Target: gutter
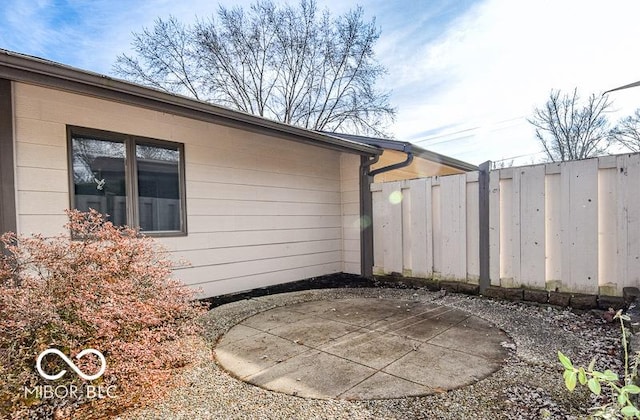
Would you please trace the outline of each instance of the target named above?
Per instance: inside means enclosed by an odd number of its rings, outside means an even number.
[[[368,175],[372,177],[379,174],[408,166],[412,163],[413,159],[413,152],[407,152],[407,157],[405,161],[383,167],[369,172]]]
[[[188,117],[244,129],[249,129],[276,134],[291,140],[345,152],[371,156],[379,155],[383,152],[376,147],[326,133],[321,133],[266,119],[261,117],[200,101],[180,95],[172,94],[156,89],[139,85],[92,72],[83,70],[40,58],[0,49],[0,78],[64,90],[131,104]]]
[[[357,135],[337,133],[323,132],[323,133],[337,137],[385,149],[404,152],[405,153],[411,153],[415,156],[420,157],[429,161],[466,172],[475,171],[479,170],[478,166],[444,155],[428,150],[422,148],[409,142],[375,137],[370,137]]]
[[[444,155],[424,149],[418,146],[412,145],[412,149],[416,155],[425,159],[447,166],[464,171],[465,172],[478,171],[479,167],[475,165]]]
[[[369,172],[370,166],[378,161],[379,157],[373,161],[367,164],[367,175],[372,178],[379,174],[402,168],[408,166],[412,163],[414,157],[412,148],[414,146],[410,143],[404,142],[400,142],[384,141],[379,142],[383,148],[391,149],[388,144],[393,144],[395,150],[403,152],[407,154],[407,158],[403,161],[370,171]],[[402,144],[401,150],[398,149],[398,144]],[[387,144],[381,144],[386,142]]]
[[[371,166],[379,161],[380,155],[377,155],[372,158],[361,157],[359,184],[360,196],[360,222],[361,226],[360,233],[360,252],[361,276],[368,278],[373,278],[374,249],[373,238],[373,206],[371,188],[372,181],[375,175],[410,165],[413,160],[413,155],[408,144],[406,152],[408,157],[404,161],[371,171]]]

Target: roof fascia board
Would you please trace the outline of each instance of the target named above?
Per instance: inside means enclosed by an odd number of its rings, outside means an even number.
[[[414,145],[413,147],[413,151],[415,155],[428,160],[450,167],[461,170],[467,172],[480,170],[478,166],[444,155],[424,149]]]
[[[175,95],[97,74],[73,68],[45,60],[27,57],[0,49],[0,78],[65,90],[131,104],[173,114],[260,133],[274,135],[285,139],[344,152],[365,155],[377,155],[381,153],[378,148],[361,143],[269,120],[264,118],[198,101],[179,95]]]
[[[402,151],[406,153],[411,151],[412,143],[395,140],[376,137],[372,137],[357,135],[322,131],[323,134],[334,136],[347,140],[358,142],[390,150]]]
[[[390,150],[400,151],[406,153],[412,153],[417,156],[427,160],[460,170],[467,172],[480,170],[477,166],[468,163],[454,158],[424,149],[409,142],[387,139],[347,134],[336,133],[333,135],[346,139],[356,141]]]

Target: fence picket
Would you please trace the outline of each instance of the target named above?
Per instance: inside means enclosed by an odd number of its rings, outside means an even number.
[[[490,273],[491,285],[500,286],[500,192],[500,171],[494,171],[489,173],[489,185],[490,195],[489,199],[490,237]]]
[[[468,281],[475,283],[479,283],[480,275],[479,248],[479,238],[480,234],[479,223],[479,184],[477,181],[477,176],[473,177],[473,173],[469,173],[472,175],[466,179],[466,230],[465,234],[466,244],[466,277]]]
[[[384,205],[383,210],[383,224],[382,228],[383,234],[384,271],[387,273],[403,273],[403,248],[402,250],[403,242],[401,190],[400,182],[383,183],[382,196]]]
[[[546,197],[545,204],[545,248],[546,260],[545,277],[547,289],[554,290],[560,287],[562,275],[562,240],[561,207],[563,199],[561,188],[561,177],[559,172],[550,174],[547,172],[545,183],[545,193]]]
[[[373,274],[384,274],[384,237],[383,233],[384,219],[384,203],[382,188],[380,184],[374,184],[372,187],[372,218],[374,245],[374,261]]]
[[[509,178],[500,180],[500,236],[500,285],[505,286],[509,286],[513,284],[514,273],[513,268],[513,224],[512,222],[513,208],[512,204],[513,200],[513,178]]]
[[[443,250],[442,243],[442,230],[441,209],[440,204],[441,196],[440,194],[441,186],[439,182],[435,185],[432,184],[431,198],[432,198],[431,204],[432,210],[432,230],[433,264],[434,277],[440,277],[442,272],[442,254]],[[438,180],[437,176],[435,180]]]
[[[430,188],[430,179],[424,179],[409,180],[409,189],[411,192],[410,211],[411,215],[411,224],[410,233],[412,237],[410,253],[412,266],[411,265],[412,275],[418,277],[429,277],[432,273],[432,264],[429,257],[431,250],[428,241],[427,227],[431,220],[430,213],[431,208],[427,206],[427,188]]]
[[[442,225],[442,275],[444,278],[459,279],[466,279],[466,179],[466,175],[454,175],[441,178],[441,198],[440,202]]]
[[[618,211],[617,207],[618,201],[618,171],[616,166],[599,170],[598,189],[598,224],[599,228],[598,251],[598,271],[599,287],[603,288],[605,292],[609,292],[617,287],[615,282],[620,261],[617,254],[617,230]],[[624,278],[621,275],[616,278]]]
[[[526,287],[582,293],[622,295],[622,286],[640,286],[640,196],[637,192],[640,184],[640,153],[559,163],[553,163],[489,171],[489,273],[491,284],[506,287]],[[419,277],[437,277],[477,283],[480,263],[479,234],[480,230],[478,173],[464,174],[373,184],[374,273],[404,273]]]
[[[576,292],[587,293],[598,293],[598,254],[597,184],[598,164],[597,158],[563,163],[561,167],[561,187],[563,198],[561,207],[562,251],[562,288]]]
[[[617,171],[618,175],[618,209],[617,213],[618,229],[617,251],[618,257],[617,262],[618,268],[617,273],[618,287],[631,286],[637,286],[640,282],[640,197],[638,190],[640,175],[640,154],[624,155],[618,157]]]
[[[523,167],[520,173],[520,271],[519,281],[523,285],[539,289],[545,289],[545,278],[545,173],[544,166]]]

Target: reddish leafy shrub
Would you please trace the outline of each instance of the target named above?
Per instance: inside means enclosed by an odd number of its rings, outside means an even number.
[[[172,369],[190,363],[189,338],[198,332],[197,319],[204,309],[192,300],[194,292],[170,278],[172,265],[152,239],[141,236],[135,229],[115,227],[95,211],[88,212],[68,211],[69,221],[67,228],[74,234],[47,238],[41,236],[21,237],[8,233],[0,237],[0,286],[0,379],[0,413],[18,416],[30,410],[49,417],[56,410],[72,411],[80,406],[96,408],[95,412],[112,412],[143,403],[162,388]],[[101,365],[97,357],[88,355],[76,360],[76,354],[87,348],[98,349],[106,358],[106,371],[101,377],[92,381],[84,381],[58,357],[50,355],[43,358],[43,370],[52,375],[66,368],[67,374],[55,381],[44,380],[35,369],[37,356],[47,348],[56,348],[69,357],[86,374],[96,373]],[[43,385],[79,388],[77,395],[65,395],[62,391],[50,398],[24,391]],[[109,389],[116,398],[93,399],[85,392],[87,385]]]

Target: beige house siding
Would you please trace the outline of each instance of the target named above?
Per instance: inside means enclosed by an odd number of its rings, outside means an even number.
[[[342,206],[343,264],[342,272],[356,274],[361,274],[360,227],[360,204],[359,181],[359,172],[360,156],[343,153],[341,157],[341,176]]]
[[[66,219],[63,210],[69,207],[69,188],[66,126],[71,125],[179,142],[185,145],[185,163],[188,236],[165,238],[160,240],[172,253],[176,260],[185,259],[191,262],[191,267],[175,269],[176,276],[186,283],[201,288],[204,296],[212,296],[343,271],[359,273],[359,229],[353,223],[359,213],[358,178],[359,156],[275,138],[260,134],[92,97],[21,83],[14,83],[18,231],[23,234],[38,233],[49,235],[61,232]]]

